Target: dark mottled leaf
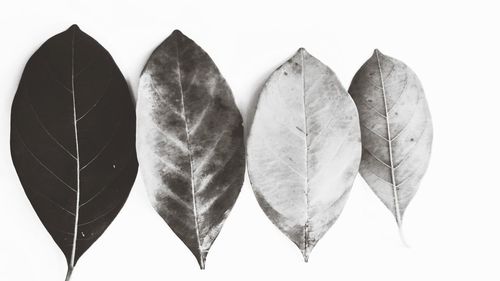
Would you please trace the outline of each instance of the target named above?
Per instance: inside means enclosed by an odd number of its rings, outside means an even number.
[[[140,80],[138,106],[137,146],[142,172],[153,206],[175,233],[186,245],[196,257],[202,269],[204,267],[206,255],[220,231],[225,220],[233,206],[242,186],[245,167],[242,118],[235,104],[230,88],[209,56],[194,42],[176,30],[154,51],[146,65]]]
[[[302,49],[275,71],[266,83],[259,99],[258,105],[248,141],[248,169],[252,187],[260,205],[271,221],[299,247],[306,261],[317,242],[335,222],[343,208],[358,170],[361,154],[360,132],[358,117],[354,103],[331,69]]]
[[[431,117],[421,84],[414,72],[403,63],[393,58],[386,56],[375,50],[374,54],[360,69],[353,78],[349,91],[357,106],[360,118],[363,150],[360,168],[360,173],[375,193],[394,215],[401,231],[403,214],[418,188],[420,182],[427,168],[430,156],[433,135]]]
[[[97,42],[74,25],[66,31],[51,38],[36,51],[27,63],[12,106],[11,134],[11,151],[14,164],[23,187],[38,216],[66,257],[68,264],[67,280],[79,258],[102,234],[119,212],[127,198],[137,173],[137,162],[135,150],[135,118],[133,102],[125,80],[109,53]]]

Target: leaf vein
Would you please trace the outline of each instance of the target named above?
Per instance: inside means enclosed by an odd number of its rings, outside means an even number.
[[[65,185],[68,188],[75,192],[76,192],[76,189],[75,189],[68,184],[63,180],[48,167],[35,155],[27,145],[21,136],[19,132],[16,127],[16,131],[18,135],[19,139],[23,145],[29,153],[36,161],[39,165],[40,165],[51,174],[59,181]]]

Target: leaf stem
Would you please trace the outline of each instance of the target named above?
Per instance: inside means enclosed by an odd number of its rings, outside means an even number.
[[[403,232],[403,228],[402,224],[398,224],[399,234],[401,240],[403,244],[406,248],[410,248],[410,246],[407,242],[407,240],[406,240]]]
[[[69,281],[71,278],[73,270],[74,267],[70,266],[68,266],[67,274],[65,280],[65,281]]]

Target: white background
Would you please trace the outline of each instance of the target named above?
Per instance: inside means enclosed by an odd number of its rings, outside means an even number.
[[[419,76],[425,88],[434,123],[434,142],[431,162],[419,191],[406,212],[404,229],[411,248],[402,247],[393,217],[358,175],[343,214],[313,251],[308,264],[303,262],[300,252],[267,218],[257,204],[247,178],[234,208],[208,256],[206,271],[200,271],[194,257],[150,206],[140,174],[122,211],[104,234],[78,261],[72,280],[293,280],[499,280],[500,238],[499,134],[500,78],[500,26],[498,1],[383,1],[188,1],[184,0],[168,1],[89,1],[11,1],[3,0],[0,4],[0,200],[0,280],[64,280],[66,265],[64,257],[37,217],[23,191],[11,161],[9,144],[11,103],[25,63],[35,50],[49,37],[64,30],[74,23],[97,40],[111,53],[133,89],[135,96],[140,72],[151,51],[177,27],[194,40],[210,54],[231,86],[246,124],[251,119],[259,89],[270,73],[302,46],[333,69],[347,89],[353,75],[375,48],[408,64]]]

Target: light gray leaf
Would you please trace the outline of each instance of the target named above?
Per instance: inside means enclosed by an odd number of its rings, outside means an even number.
[[[219,233],[225,220],[234,204],[242,186],[245,167],[242,119],[234,101],[230,88],[209,56],[194,42],[176,30],[154,51],[146,65],[140,80],[137,110],[138,121],[137,128],[137,148],[142,174],[153,206],[175,233],[195,255],[202,269],[205,265],[205,259],[209,249]]]
[[[259,99],[258,105],[248,141],[247,157],[249,174],[253,189],[260,205],[271,221],[299,247],[306,262],[311,251],[318,241],[333,224],[341,213],[358,170],[361,154],[360,132],[358,116],[354,102],[342,86],[332,70],[301,48],[294,56],[275,71],[265,85]]]
[[[358,108],[361,126],[363,151],[360,172],[363,177],[375,193],[395,216],[398,225],[401,231],[403,214],[414,195],[425,172],[430,158],[432,139],[432,126],[430,114],[421,84],[414,72],[403,63],[393,58],[386,56],[375,50],[374,54],[361,68],[354,77],[349,90]]]

